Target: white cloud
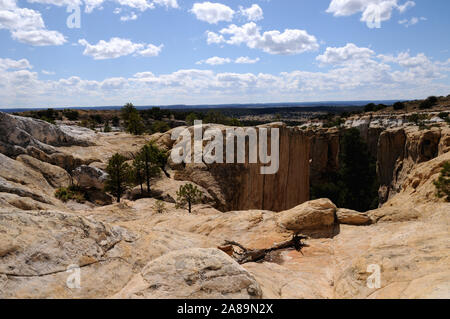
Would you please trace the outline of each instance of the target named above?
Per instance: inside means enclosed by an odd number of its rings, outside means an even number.
[[[93,57],[95,60],[112,59],[132,54],[135,54],[147,57],[151,57],[159,55],[164,45],[156,46],[152,44],[134,43],[131,40],[114,37],[109,40],[110,41],[101,40],[96,44],[92,44],[88,43],[85,39],[81,39],[77,42],[81,45],[85,47],[83,54],[84,55]]]
[[[425,21],[428,20],[424,17],[419,17],[421,18],[416,17],[412,17],[412,18],[408,20],[409,19],[404,19],[399,21],[399,24],[401,24],[405,26],[405,27],[409,27],[410,26],[415,25],[421,21]]]
[[[195,3],[190,11],[195,15],[198,20],[204,21],[211,24],[216,24],[222,21],[230,22],[233,18],[235,12],[229,7],[220,3],[202,2],[204,3]]]
[[[2,0],[0,3],[0,29],[5,29],[9,30],[13,39],[20,42],[31,45],[36,46],[61,45],[66,42],[65,37],[57,31],[51,31],[46,29],[45,24],[40,13],[34,10],[26,8],[21,8],[17,7],[16,2],[9,0]]]
[[[246,57],[240,57],[235,60],[236,65],[237,64],[254,64],[260,61],[260,58],[250,59],[252,58]]]
[[[223,58],[215,56],[216,57],[212,57],[205,60],[203,60],[196,62],[196,64],[201,65],[201,64],[216,65],[221,65],[231,63],[231,59],[227,58]]]
[[[450,89],[450,84],[441,80],[450,76],[450,60],[436,61],[422,53],[413,55],[408,52],[403,52],[395,55],[385,54],[377,54],[369,49],[348,44],[340,48],[329,48],[322,52],[316,60],[328,62],[329,68],[319,72],[306,71],[299,69],[277,74],[216,72],[209,70],[188,69],[166,74],[156,74],[144,70],[129,77],[114,77],[96,81],[73,76],[56,80],[40,79],[38,72],[33,72],[30,63],[26,60],[0,59],[0,100],[5,101],[3,105],[14,107],[22,106],[57,105],[120,105],[131,96],[135,104],[147,105],[151,104],[204,103],[215,103],[219,99],[224,103],[281,101],[298,101],[418,98],[434,95],[447,95]],[[232,62],[238,61],[227,58]]]
[[[152,44],[148,44],[145,49],[138,51],[138,54],[145,57],[154,57],[158,56],[161,53],[163,46],[164,45],[156,46]]]
[[[346,46],[337,48],[333,47],[328,47],[324,54],[317,56],[316,59],[318,61],[323,65],[328,64],[336,65],[341,64],[348,62],[353,62],[357,60],[366,60],[370,58],[374,55],[374,51],[368,48],[361,48],[352,43],[348,43]]]
[[[258,58],[252,59],[248,57],[239,57],[234,60],[233,60],[229,58],[224,58],[215,56],[207,59],[196,62],[197,65],[207,64],[210,65],[220,65],[232,63],[232,62],[236,64],[252,64],[257,63],[260,59]]]
[[[253,4],[252,6],[246,9],[245,9],[241,6],[239,7],[241,15],[242,15],[248,19],[246,20],[253,21],[258,21],[263,19],[263,12],[262,8],[258,5],[257,4]]]
[[[52,71],[42,70],[41,69],[41,73],[47,75],[55,75],[56,73]]]
[[[218,44],[224,42],[225,42],[225,40],[223,36],[210,31],[207,31],[207,43],[210,44]]]
[[[28,60],[26,59],[15,60],[7,58],[3,59],[4,58],[0,58],[0,68],[1,70],[14,69],[31,69],[32,67]]]
[[[150,9],[154,9],[156,5],[161,6],[168,8],[179,8],[177,0],[110,0],[117,3],[122,6],[143,11]],[[33,0],[28,0],[28,2],[33,3],[37,3],[58,6],[66,6],[71,5],[76,6],[80,6],[84,3],[86,13],[91,13],[94,9],[101,8],[102,4],[108,0]],[[113,11],[116,14],[120,13],[121,8],[117,8]]]
[[[155,3],[159,5],[164,6],[168,8],[179,8],[179,6],[177,2],[177,0],[154,0],[154,4]]]
[[[357,13],[361,13],[361,21],[366,23],[368,27],[372,27],[371,23],[375,21],[374,19],[379,19],[380,22],[390,20],[394,9],[397,9],[400,13],[404,13],[409,8],[415,6],[415,1],[407,1],[402,4],[398,4],[399,0],[332,0],[327,10],[327,12],[332,14],[337,17],[344,16],[349,16]]]
[[[246,44],[249,48],[262,50],[267,53],[285,55],[297,54],[309,51],[313,51],[318,49],[319,45],[316,38],[303,30],[293,29],[287,29],[283,32],[275,30],[265,32],[261,35],[260,28],[253,21],[240,27],[233,24],[228,27],[221,30],[219,34],[212,32],[208,32],[208,43],[226,43],[232,45]],[[224,39],[226,35],[228,35],[229,39]]]
[[[120,19],[121,21],[125,21],[136,20],[138,17],[135,12],[131,12],[129,15],[121,16]]]

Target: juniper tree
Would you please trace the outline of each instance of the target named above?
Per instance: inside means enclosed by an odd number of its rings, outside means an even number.
[[[182,185],[177,192],[177,200],[176,207],[179,208],[186,208],[187,205],[188,212],[191,213],[192,208],[192,204],[193,205],[200,203],[202,195],[202,192],[195,186],[189,183],[188,184]]]
[[[126,161],[127,159],[123,156],[117,153],[109,159],[108,164],[106,171],[109,174],[105,184],[105,191],[109,192],[116,197],[118,204],[122,196],[125,191],[131,184],[131,168]]]
[[[160,174],[159,153],[160,151],[157,146],[153,143],[148,144],[143,146],[138,156],[143,163],[143,168],[144,176],[147,188],[147,192],[150,192],[150,179],[159,175]]]

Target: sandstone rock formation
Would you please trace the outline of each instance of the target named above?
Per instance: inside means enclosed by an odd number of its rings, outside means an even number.
[[[103,190],[106,181],[108,177],[107,173],[100,169],[92,166],[83,165],[76,168],[73,172],[73,177],[77,185],[81,187],[89,189],[93,188],[99,190]]]
[[[174,298],[179,299],[194,298],[209,298],[216,299],[220,298],[249,299],[261,298],[262,293],[259,285],[250,273],[239,265],[227,255],[218,249],[208,249],[194,248],[181,251],[172,252],[154,260],[144,267],[140,274],[133,278],[127,286],[114,297],[121,298]]]
[[[21,162],[32,169],[41,173],[42,175],[52,187],[57,188],[70,186],[71,178],[67,171],[58,166],[47,163],[27,155],[20,155],[15,159],[20,162]]]
[[[335,220],[336,207],[329,199],[318,199],[320,200],[309,201],[290,210],[279,213],[278,217],[278,221],[281,226],[296,233],[311,235],[318,233],[323,236],[324,232],[332,233]]]
[[[168,212],[161,215],[152,211],[156,198],[129,200],[104,206],[65,204],[54,198],[55,187],[66,183],[66,170],[93,163],[90,167],[104,168],[110,155],[118,151],[127,156],[152,139],[169,150],[173,145],[168,133],[149,136],[134,137],[123,133],[92,133],[78,128],[61,128],[64,134],[81,133],[83,138],[91,138],[98,145],[64,145],[38,139],[40,132],[60,132],[54,128],[44,131],[25,128],[42,123],[23,124],[33,119],[19,120],[18,131],[8,133],[14,137],[25,134],[29,141],[20,146],[25,152],[18,152],[13,139],[2,142],[0,157],[0,298],[275,298],[450,298],[449,241],[450,204],[436,198],[433,182],[438,176],[444,163],[450,160],[448,128],[419,130],[415,127],[392,128],[382,132],[378,142],[378,169],[386,190],[386,201],[380,209],[361,213],[337,207],[326,198],[308,202],[309,160],[327,155],[327,163],[316,161],[318,172],[335,160],[338,136],[333,130],[314,137],[296,128],[280,126],[283,169],[275,176],[263,178],[256,174],[258,168],[247,165],[216,166],[203,164],[174,166],[170,177],[153,181],[155,189],[162,192]],[[263,261],[240,266],[217,248],[227,240],[234,240],[251,249],[267,248],[290,239],[297,232],[310,236],[301,252],[289,248],[271,253]],[[172,200],[174,191],[185,181],[197,182],[212,198],[206,204],[194,205],[192,215],[176,208]],[[71,272],[67,272],[67,267],[74,264],[80,266],[81,288],[73,289],[66,284]],[[368,288],[371,265],[380,267],[381,288]],[[367,134],[375,139],[369,123]]]
[[[27,153],[26,148],[30,146],[35,147],[47,153],[54,153],[55,149],[51,146],[76,145],[81,145],[86,146],[90,144],[87,141],[78,139],[73,136],[66,133],[57,126],[51,124],[44,121],[28,118],[11,115],[6,113],[0,112],[0,152],[9,156],[14,156]]]
[[[342,208],[337,210],[336,215],[338,222],[342,224],[353,225],[357,226],[360,225],[367,225],[373,223],[368,215],[368,214],[355,211],[354,210],[344,209],[343,210]]]

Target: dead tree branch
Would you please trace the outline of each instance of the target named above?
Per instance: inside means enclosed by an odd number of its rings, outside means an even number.
[[[228,254],[234,258],[239,264],[243,264],[251,262],[256,262],[260,261],[264,259],[268,253],[275,251],[289,248],[293,248],[300,252],[302,248],[308,246],[301,241],[309,238],[307,236],[295,234],[291,240],[277,244],[269,248],[265,249],[249,249],[237,242],[233,241],[226,240],[223,246],[217,247]],[[237,252],[234,247],[240,248]]]

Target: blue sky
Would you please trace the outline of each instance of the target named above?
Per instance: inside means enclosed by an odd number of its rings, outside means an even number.
[[[137,105],[203,104],[389,99],[408,99],[450,94],[450,19],[450,0],[266,0],[241,1],[135,0],[0,0],[0,107],[46,107],[120,105],[130,101]],[[80,28],[68,28],[67,19],[76,11],[67,12],[68,6],[79,9]]]

